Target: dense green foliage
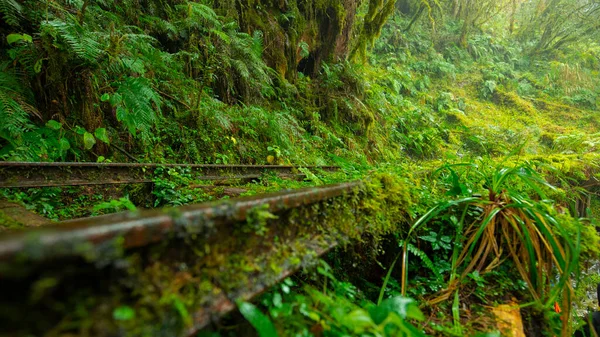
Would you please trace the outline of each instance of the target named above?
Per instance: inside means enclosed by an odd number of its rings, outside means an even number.
[[[2,155],[4,159],[41,160],[94,160],[99,156],[119,160],[127,159],[110,144],[120,145],[140,159],[159,161],[225,162],[229,163],[264,162],[269,154],[298,163],[323,163],[339,157],[371,161],[399,159],[403,154],[418,158],[431,158],[445,152],[467,151],[476,155],[505,153],[503,146],[528,140],[567,151],[578,146],[544,124],[545,112],[597,110],[598,48],[594,41],[597,7],[591,0],[577,5],[562,1],[523,3],[519,1],[453,2],[373,1],[361,4],[357,1],[273,4],[237,7],[226,2],[214,7],[209,2],[173,1],[42,1],[3,0],[0,7],[4,20],[0,28],[3,49],[0,85]],[[371,45],[368,64],[343,61],[351,55],[363,53]],[[509,112],[525,114],[507,129]],[[589,126],[596,117],[583,113]],[[483,123],[475,123],[480,115],[487,115]],[[480,98],[496,103],[489,107]]]
[[[123,161],[273,164],[339,164],[344,170],[334,175],[307,173],[306,182],[291,182],[272,177],[244,186],[249,194],[356,179],[379,173],[362,210],[373,222],[375,237],[364,255],[351,264],[334,255],[316,274],[288,280],[262,298],[258,307],[240,303],[244,315],[261,335],[326,336],[377,336],[437,334],[457,336],[496,329],[485,307],[514,297],[526,305],[527,322],[543,321],[544,333],[568,336],[570,328],[580,324],[571,305],[581,308],[583,289],[595,278],[585,274],[580,284],[578,266],[600,256],[599,241],[595,228],[598,211],[597,188],[600,135],[600,3],[595,0],[288,0],[284,1],[130,0],[0,0],[0,160],[51,161]],[[0,196],[17,201],[50,218],[61,219],[146,207],[174,206],[216,198],[188,186],[198,182],[185,170],[157,170],[152,200],[135,197],[136,190],[124,190],[116,199],[82,193],[82,189],[1,190]],[[134,309],[124,306],[114,309],[114,319],[130,329]],[[548,311],[554,302],[562,303],[564,324]],[[264,232],[267,218],[260,218],[251,230]],[[387,203],[407,208],[400,210],[382,210]],[[416,308],[406,294],[418,300],[422,309]],[[529,325],[527,331],[540,333],[540,327]],[[0,216],[9,228],[17,226]],[[189,310],[181,303],[178,313]]]

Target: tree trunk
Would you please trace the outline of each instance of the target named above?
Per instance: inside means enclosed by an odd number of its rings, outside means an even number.
[[[415,22],[419,19],[423,12],[425,8],[424,4],[423,6],[422,4],[419,9],[414,15],[407,27],[403,30],[406,32],[410,31],[410,30]]]
[[[464,10],[464,15],[463,24],[461,30],[461,34],[458,41],[459,45],[463,48],[467,48],[468,46],[468,37],[470,29],[473,23],[471,21],[471,14],[469,9],[468,8]]]
[[[517,0],[512,0],[511,5],[510,26],[509,24],[509,33],[512,35],[514,31],[515,23],[515,19],[517,7]]]
[[[461,5],[459,1],[460,0],[452,0],[452,14],[455,19],[458,19],[460,12]]]

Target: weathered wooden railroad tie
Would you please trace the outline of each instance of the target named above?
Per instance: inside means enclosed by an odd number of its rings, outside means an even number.
[[[286,191],[270,194],[161,210],[130,212],[64,222],[38,229],[0,235],[0,335],[43,335],[51,330],[55,335],[71,334],[94,336],[149,335],[189,336],[214,323],[236,308],[236,301],[251,299],[350,237],[360,236],[362,226],[355,223],[362,187],[361,181],[321,187]],[[116,313],[123,308],[135,313],[135,319],[123,319]]]
[[[62,162],[54,163],[48,162],[0,162],[0,188],[53,187],[72,186],[108,185],[152,183],[155,168],[189,168],[196,180],[248,180],[257,179],[266,172],[274,172],[283,177],[298,178],[304,176],[298,173],[297,166],[285,165],[227,165],[205,164],[165,164],[143,163],[104,163]],[[306,168],[313,170],[333,171],[339,168],[335,166],[306,166]]]

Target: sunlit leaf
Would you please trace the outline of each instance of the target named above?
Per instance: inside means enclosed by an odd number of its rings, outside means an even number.
[[[47,127],[54,130],[60,130],[62,128],[62,124],[61,123],[54,120],[50,120],[46,123],[46,127]]]
[[[238,304],[239,311],[250,323],[254,327],[258,333],[260,337],[278,337],[277,331],[272,323],[267,316],[264,315],[257,307],[252,304],[246,302],[242,302]]]
[[[135,318],[135,312],[133,308],[124,305],[117,308],[113,311],[113,317],[115,320],[122,321],[127,321]]]
[[[99,140],[107,144],[111,143],[105,128],[97,128],[94,133],[95,137]]]
[[[87,151],[88,150],[92,148],[96,143],[96,141],[94,137],[91,133],[87,132],[83,134],[84,147]]]
[[[387,318],[390,313],[394,313],[405,319],[410,318],[408,319],[424,320],[425,317],[419,308],[415,300],[407,297],[399,296],[383,300],[381,304],[370,309],[369,312],[373,320],[376,324],[380,324]]]
[[[32,38],[30,35],[26,34],[9,34],[6,39],[7,39],[8,44],[13,44],[20,41],[31,43],[33,42]]]

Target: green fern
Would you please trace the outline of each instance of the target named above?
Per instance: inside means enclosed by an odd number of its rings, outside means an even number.
[[[150,80],[140,77],[136,78],[130,77],[121,83],[117,91],[111,99],[111,102],[116,108],[117,119],[123,123],[132,135],[140,134],[141,138],[147,138],[152,127],[157,121],[161,106],[162,101],[160,95],[152,88]]]
[[[184,58],[188,64],[189,69],[203,69],[199,71],[190,71],[190,75],[199,78],[205,78],[204,82],[209,83],[215,80],[224,84],[225,92],[220,93],[221,98],[225,100],[232,94],[237,97],[260,97],[266,88],[271,86],[271,78],[269,74],[269,69],[262,58],[263,48],[263,32],[255,31],[252,35],[240,32],[238,24],[234,21],[225,21],[226,19],[216,14],[212,8],[202,4],[189,2],[175,7],[184,18],[176,22],[179,31],[187,38],[191,48],[187,51],[185,56],[181,51],[179,56]],[[198,74],[198,72],[210,72],[203,74]]]
[[[137,58],[127,57],[118,57],[120,58],[115,58],[106,66],[105,71],[111,74],[140,74],[144,74],[146,70],[145,69],[144,63],[141,59]]]
[[[423,265],[432,271],[435,275],[439,275],[439,270],[435,266],[431,259],[428,257],[426,253],[413,245],[409,243],[408,242],[407,250],[416,256],[422,261]],[[400,249],[403,245],[403,242],[400,243]]]
[[[212,26],[220,26],[221,24],[218,16],[213,9],[203,4],[193,2],[189,2],[185,5],[175,6],[186,10],[188,19],[195,25],[206,25],[207,23]]]
[[[30,114],[40,117],[39,112],[30,104],[25,89],[21,87],[21,82],[15,75],[10,73],[3,66],[0,70],[0,122],[0,137],[13,145],[19,143],[23,134],[31,128],[32,124],[29,119]]]
[[[264,86],[271,86],[272,82],[269,73],[269,69],[264,62],[262,58],[263,47],[262,42],[263,36],[261,31],[255,31],[252,36],[245,33],[241,33],[236,30],[230,30],[228,33],[231,41],[228,46],[229,53],[226,55],[230,64],[238,77],[245,81],[246,86],[256,93],[260,95]]]
[[[42,23],[42,37],[48,36],[53,38],[55,44],[66,51],[72,52],[76,57],[85,62],[91,64],[96,64],[104,52],[102,44],[97,41],[98,37],[92,32],[78,24],[74,18],[71,18],[67,21],[53,20]]]
[[[20,19],[22,15],[22,7],[17,1],[13,0],[0,0],[0,12],[3,16],[4,20],[11,26],[18,26]]]
[[[148,28],[157,33],[166,35],[173,40],[177,38],[179,34],[179,31],[176,25],[166,20],[153,16],[142,16],[140,19],[141,22],[145,24],[146,28]]]
[[[219,16],[214,11],[214,10],[207,6],[199,3],[191,2],[187,2],[186,4],[174,6],[176,9],[184,13],[185,19],[179,23],[180,28],[185,28],[197,31],[205,32],[211,29],[216,29],[221,30],[223,26]]]

